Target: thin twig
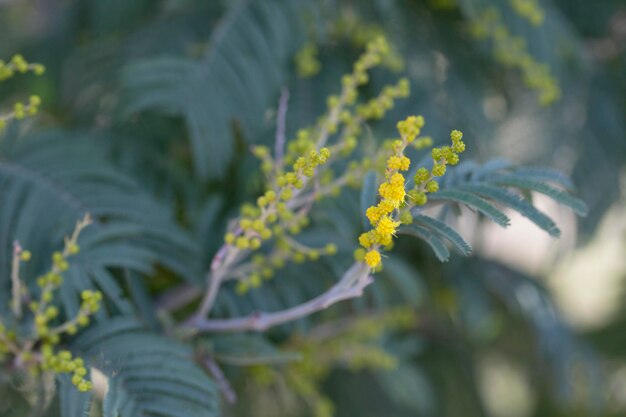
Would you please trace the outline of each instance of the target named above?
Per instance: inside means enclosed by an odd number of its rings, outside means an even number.
[[[232,387],[230,383],[217,363],[213,359],[210,355],[202,355],[200,359],[202,363],[212,376],[219,387],[224,397],[228,403],[233,404],[237,402],[237,397],[236,393]]]
[[[289,95],[289,91],[287,87],[283,87],[281,91],[281,95],[279,99],[279,104],[277,116],[277,121],[275,143],[275,165],[277,170],[280,170],[282,166],[282,161],[284,153],[284,149],[286,140],[286,116],[288,108]]]
[[[13,313],[16,318],[20,319],[22,315],[22,298],[21,283],[19,274],[20,264],[20,257],[22,250],[22,248],[18,241],[14,241],[11,276],[12,284],[12,295],[13,299],[12,301]]]
[[[217,262],[214,260],[212,263],[212,268],[207,277],[208,283],[208,288],[198,310],[197,317],[206,317],[212,308],[222,283],[228,272],[230,266],[235,263],[241,252],[241,250],[230,246],[226,246],[226,254],[223,259]],[[216,268],[212,269],[215,264]],[[193,316],[190,320],[194,320]]]
[[[236,332],[248,330],[262,332],[272,327],[302,318],[327,308],[340,301],[362,296],[364,288],[373,282],[373,278],[369,275],[369,269],[364,263],[354,263],[352,267],[347,270],[339,281],[326,292],[315,298],[291,308],[275,312],[257,312],[245,317],[226,319],[208,319],[198,316],[186,325],[200,332]]]

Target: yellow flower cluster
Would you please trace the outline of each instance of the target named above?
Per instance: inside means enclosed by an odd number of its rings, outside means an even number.
[[[545,64],[539,63],[528,51],[523,38],[513,36],[502,22],[499,12],[493,8],[488,8],[479,18],[472,22],[471,31],[474,36],[479,39],[491,39],[494,46],[494,56],[496,60],[509,67],[516,68],[522,72],[524,83],[530,88],[537,91],[539,95],[538,100],[541,105],[549,105],[561,98],[561,91],[557,81],[550,73],[550,68]]]
[[[401,223],[394,215],[405,202],[406,193],[405,188],[405,179],[401,172],[409,170],[410,160],[403,154],[406,147],[413,143],[424,125],[424,119],[420,116],[410,116],[405,120],[398,123],[397,128],[402,138],[393,142],[394,154],[388,157],[386,171],[386,181],[379,186],[378,192],[382,199],[378,204],[367,209],[366,215],[374,229],[362,234],[359,238],[359,243],[367,252],[360,251],[356,254],[357,258],[362,258],[369,267],[374,269],[381,265],[381,256],[378,250],[380,246],[387,246],[391,244],[397,228]]]
[[[15,55],[7,64],[0,59],[0,82],[12,77],[17,73],[25,73],[30,71],[37,75],[41,75],[45,72],[45,68],[42,64],[29,63],[20,55]],[[41,101],[39,96],[34,95],[29,98],[28,103],[24,103],[18,102],[14,104],[13,111],[7,114],[0,114],[0,133],[4,130],[10,121],[14,119],[19,120],[23,119],[27,116],[35,115],[38,112]]]
[[[412,222],[411,208],[417,205],[424,205],[427,201],[426,194],[438,191],[439,187],[437,182],[432,179],[444,175],[446,170],[446,165],[456,165],[459,161],[459,154],[465,150],[465,145],[462,140],[462,132],[455,130],[451,132],[452,145],[432,149],[433,167],[430,171],[423,167],[418,169],[414,178],[416,187],[407,193],[405,187],[405,179],[401,172],[410,170],[410,159],[403,154],[408,146],[413,146],[420,149],[433,143],[430,137],[418,137],[424,125],[424,119],[420,116],[411,116],[396,125],[402,139],[397,139],[387,143],[384,147],[390,147],[393,153],[387,157],[385,169],[386,181],[379,186],[378,193],[381,199],[377,205],[368,208],[365,213],[373,228],[359,236],[359,243],[362,248],[355,252],[356,259],[365,262],[370,268],[375,269],[381,265],[382,259],[379,249],[382,245],[387,247],[391,245],[397,229],[402,224],[408,224]]]
[[[329,135],[336,133],[341,123],[346,124],[346,132],[341,136],[340,145],[335,145],[335,149],[345,150],[356,145],[357,126],[361,121],[357,121],[344,107],[355,103],[357,96],[357,88],[368,81],[367,71],[380,63],[382,58],[388,52],[389,47],[384,38],[378,38],[367,44],[366,50],[355,63],[352,72],[342,78],[342,90],[340,95],[328,97],[328,113],[319,120],[314,128],[299,130],[296,139],[287,144],[287,151],[283,158],[275,161],[272,157],[268,148],[264,146],[257,146],[252,149],[253,154],[262,161],[262,169],[272,181],[263,195],[258,198],[256,206],[246,206],[242,208],[242,216],[236,228],[232,228],[225,236],[226,244],[238,250],[259,249],[263,241],[282,234],[289,222],[288,233],[298,233],[303,224],[292,221],[296,216],[289,207],[290,201],[300,195],[310,179],[319,172],[318,168],[327,163],[331,155],[331,148],[323,146],[327,141]],[[386,108],[392,106],[394,97],[408,94],[408,82],[404,81],[385,90],[379,103]],[[328,171],[321,175],[328,184],[332,179],[332,172]],[[301,216],[300,222],[307,220]]]
[[[261,161],[261,168],[268,181],[267,189],[257,200],[256,205],[247,204],[242,207],[240,218],[231,224],[225,238],[223,258],[228,268],[224,273],[226,279],[236,279],[238,283],[236,289],[239,294],[260,286],[264,278],[270,278],[276,269],[288,261],[299,262],[316,259],[322,255],[333,255],[337,249],[332,243],[321,249],[307,247],[289,236],[299,233],[309,222],[308,213],[313,203],[324,196],[338,194],[344,185],[356,184],[361,181],[359,172],[363,172],[370,163],[353,161],[339,178],[334,178],[335,172],[327,166],[332,156],[346,156],[356,148],[358,137],[366,120],[382,118],[387,111],[392,108],[396,99],[409,95],[409,81],[403,78],[396,84],[384,88],[376,98],[362,104],[357,104],[358,88],[369,81],[368,71],[381,63],[391,49],[384,38],[377,38],[368,42],[365,52],[356,61],[351,72],[341,78],[341,92],[327,98],[327,112],[312,127],[299,130],[294,140],[286,143],[284,155],[281,149],[277,149],[274,156],[267,146],[254,146],[251,153]],[[404,177],[390,176],[388,186],[381,192],[388,197],[387,202],[397,199],[396,208],[404,198]],[[400,154],[389,162],[395,171],[407,170],[410,161]],[[238,263],[246,257],[240,252],[260,249],[264,250],[254,258],[258,262]],[[262,244],[269,239],[274,239],[272,246]],[[380,234],[384,232],[385,221],[379,227]],[[392,238],[382,238],[390,242]]]
[[[539,0],[509,0],[512,8],[521,16],[527,19],[532,25],[537,26],[541,25],[544,20],[545,14],[538,1]]]
[[[38,278],[37,283],[41,290],[39,299],[31,301],[28,306],[33,318],[33,331],[31,335],[23,337],[17,337],[15,332],[9,330],[0,323],[0,354],[10,354],[16,357],[23,368],[36,375],[40,372],[73,373],[72,381],[80,391],[89,391],[92,387],[91,382],[85,379],[87,372],[81,358],[72,358],[71,353],[65,350],[55,351],[54,347],[60,343],[61,338],[64,334],[71,335],[77,333],[78,329],[89,324],[90,316],[99,310],[103,294],[97,291],[86,290],[81,293],[81,306],[75,317],[64,322],[55,324],[59,316],[59,309],[51,304],[54,299],[54,291],[62,285],[63,281],[62,273],[69,268],[68,258],[80,251],[77,240],[81,230],[92,222],[87,215],[83,220],[78,222],[72,236],[66,239],[63,251],[54,253],[52,257],[52,266],[50,271]],[[19,262],[26,262],[31,259],[31,253],[16,245],[13,264],[13,285],[20,285],[18,273]],[[21,318],[21,300],[24,288],[19,288],[15,293],[19,299],[12,300],[17,320]],[[38,349],[39,353],[33,350]]]
[[[309,78],[318,74],[321,68],[321,64],[318,58],[318,49],[314,42],[307,42],[298,52],[295,57],[296,71],[301,78]]]

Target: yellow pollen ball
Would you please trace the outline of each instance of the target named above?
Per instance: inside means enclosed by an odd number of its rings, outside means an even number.
[[[375,250],[371,250],[365,254],[364,260],[367,265],[371,268],[375,268],[380,265],[381,261],[381,256],[379,252]]]
[[[392,156],[388,159],[387,164],[388,168],[392,170],[399,170],[403,171],[408,170],[410,165],[410,159],[403,155],[399,156]]]
[[[381,239],[394,235],[396,230],[400,223],[392,220],[389,216],[386,216],[381,218],[376,227],[376,232]]]

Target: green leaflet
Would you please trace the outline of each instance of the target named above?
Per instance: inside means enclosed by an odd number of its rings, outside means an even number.
[[[489,185],[481,184],[467,184],[463,186],[465,190],[481,195],[513,209],[517,211],[553,236],[557,237],[560,235],[560,231],[554,222],[546,215],[537,209],[530,203],[522,197],[504,189]]]
[[[528,178],[516,173],[511,174],[493,174],[488,178],[488,182],[500,185],[505,185],[538,192],[548,196],[558,202],[571,208],[577,214],[584,217],[588,212],[588,207],[583,201],[573,196],[568,193],[553,187],[532,177]]]
[[[146,330],[133,319],[121,317],[89,329],[75,341],[74,347],[90,364],[105,373],[110,379],[109,390],[103,405],[104,417],[131,417],[155,413],[167,417],[201,417],[217,415],[218,400],[214,383],[196,361],[192,350],[188,347]]]
[[[429,216],[421,215],[414,216],[414,220],[427,226],[442,237],[443,237],[450,241],[459,252],[464,256],[469,256],[472,251],[471,247],[459,233],[447,224]]]
[[[449,259],[450,253],[444,242],[436,235],[427,229],[427,228],[415,225],[405,225],[398,228],[398,233],[411,235],[419,238],[425,241],[433,250],[437,258],[442,262],[447,262]]]
[[[101,216],[107,219],[106,223],[96,223],[87,228],[80,238],[81,252],[72,258],[59,296],[64,308],[70,315],[77,310],[76,296],[82,289],[98,287],[110,295],[117,294],[113,299],[119,312],[129,312],[132,306],[120,296],[124,293],[109,269],[118,267],[145,274],[151,272],[155,264],[160,264],[191,280],[200,277],[198,249],[191,237],[175,224],[168,209],[153,198],[130,177],[122,173],[107,160],[101,157],[102,149],[91,138],[68,133],[54,132],[25,140],[5,157],[11,162],[0,162],[0,192],[3,197],[3,209],[0,215],[1,242],[0,268],[5,272],[9,270],[11,245],[14,239],[33,252],[33,261],[24,267],[24,278],[34,278],[48,267],[47,263],[52,251],[57,249],[81,213],[89,212],[97,218]],[[0,296],[0,304],[6,303],[6,294]]]
[[[306,2],[301,0],[278,1],[270,0],[262,2],[243,1],[229,11],[211,37],[206,55],[199,61],[177,58],[153,58],[133,63],[123,72],[123,83],[128,97],[126,113],[148,110],[157,110],[166,114],[181,116],[185,121],[190,137],[196,173],[203,178],[223,176],[233,153],[231,122],[236,119],[241,122],[246,135],[251,136],[263,126],[263,109],[272,105],[281,86],[286,82],[287,76],[285,63],[296,49],[303,34],[304,25],[302,20]]]
[[[463,204],[478,211],[493,221],[501,226],[506,227],[510,224],[510,219],[498,208],[486,200],[460,188],[449,188],[429,195],[429,199],[436,201],[443,200],[454,201],[452,202]]]

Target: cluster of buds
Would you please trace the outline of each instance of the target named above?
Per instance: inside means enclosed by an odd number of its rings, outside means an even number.
[[[10,61],[6,63],[0,59],[0,81],[3,81],[12,77],[17,73],[26,73],[30,71],[37,75],[43,75],[45,71],[45,67],[43,65],[36,63],[29,63],[25,60],[23,56],[18,54],[19,55],[14,55]]]
[[[357,147],[357,139],[365,122],[382,118],[386,112],[392,108],[396,99],[409,96],[409,81],[402,78],[397,84],[385,87],[376,98],[361,104],[357,103],[359,87],[369,82],[368,71],[381,63],[391,49],[384,38],[376,38],[368,42],[365,51],[356,61],[350,73],[342,77],[340,93],[327,97],[327,112],[311,127],[299,130],[293,140],[280,146],[278,139],[274,156],[267,146],[254,146],[251,153],[261,161],[261,168],[267,179],[266,190],[258,197],[255,205],[249,204],[242,206],[240,217],[230,225],[225,237],[225,246],[219,251],[216,273],[220,280],[236,279],[238,293],[258,287],[264,279],[272,276],[276,268],[288,261],[297,263],[307,260],[315,260],[321,255],[332,255],[337,251],[334,243],[322,248],[310,248],[290,237],[299,233],[309,222],[308,213],[313,203],[326,196],[339,194],[342,186],[359,184],[363,173],[371,163],[367,161],[353,163],[343,167],[343,174],[337,177],[329,165],[340,157],[347,157]],[[244,261],[249,253],[256,250],[265,260],[262,265]]]
[[[74,317],[63,321],[59,321],[60,313],[58,307],[53,304],[55,291],[63,284],[63,273],[69,269],[69,257],[78,254],[80,249],[77,243],[80,232],[92,222],[90,216],[86,215],[77,225],[71,236],[65,239],[64,250],[52,254],[52,266],[48,272],[37,278],[37,284],[40,290],[38,298],[31,298],[20,277],[19,270],[21,262],[28,262],[32,256],[30,252],[22,249],[17,242],[14,249],[12,274],[13,294],[12,302],[14,321],[23,320],[22,302],[29,299],[28,308],[32,314],[32,333],[19,337],[15,331],[10,330],[0,322],[0,359],[11,357],[16,368],[26,370],[35,376],[42,372],[65,373],[73,373],[72,382],[81,391],[89,391],[92,387],[91,382],[85,379],[87,372],[82,359],[73,357],[69,351],[55,349],[61,342],[63,335],[75,335],[79,328],[87,326],[91,316],[101,308],[102,294],[97,291],[86,290],[81,293],[81,307]]]
[[[314,42],[307,42],[296,55],[295,58],[296,69],[298,74],[301,78],[309,78],[314,76],[320,72],[321,64],[318,58],[318,49]]]
[[[41,75],[46,71],[43,65],[35,63],[29,63],[20,55],[15,55],[7,64],[0,59],[0,82],[8,79],[12,77],[17,73],[24,73],[31,72],[37,75]],[[13,105],[13,110],[6,114],[0,114],[0,132],[5,129],[9,122],[14,119],[21,120],[28,116],[36,115],[41,104],[41,100],[39,96],[33,94],[26,103],[18,102]]]
[[[510,0],[511,7],[521,16],[527,19],[532,25],[537,26],[541,25],[543,23],[545,16],[545,12],[541,7],[538,0]]]
[[[450,135],[452,146],[446,146],[439,148],[434,148],[431,153],[433,161],[433,166],[431,171],[424,167],[419,168],[414,177],[415,188],[409,191],[408,195],[417,206],[421,206],[427,203],[427,193],[432,193],[439,190],[439,185],[435,178],[445,175],[447,165],[457,165],[460,159],[459,154],[465,151],[465,143],[462,141],[463,133],[457,130],[453,130]],[[403,218],[403,223],[407,223],[407,219]]]
[[[495,59],[504,65],[513,68],[519,69],[522,73],[523,80],[526,85],[538,93],[538,100],[541,105],[549,105],[561,98],[561,90],[555,77],[551,74],[549,66],[539,62],[528,52],[526,44],[523,38],[512,35],[500,16],[498,10],[490,8],[483,12],[481,16],[472,22],[471,31],[474,36],[479,39],[490,39],[493,43]],[[519,0],[526,4],[529,0]]]
[[[74,358],[71,352],[66,350],[61,350],[55,353],[52,345],[48,344],[43,344],[41,350],[42,361],[41,364],[41,370],[45,372],[52,372],[57,374],[72,373],[71,383],[76,386],[79,391],[84,392],[92,390],[92,382],[86,379],[88,371],[84,365],[83,359],[79,358]]]
[[[394,86],[388,86],[384,88],[379,96],[358,107],[357,112],[360,116],[366,119],[379,119],[383,118],[387,111],[393,108],[394,100],[398,98],[405,98],[409,96],[410,91],[408,79],[403,78]]]
[[[344,10],[336,20],[331,23],[329,35],[337,41],[346,40],[352,45],[357,48],[362,48],[372,41],[378,38],[384,37],[384,29],[379,25],[361,20],[358,15],[348,10]],[[390,47],[386,54],[382,57],[381,65],[386,68],[395,72],[401,71],[405,68],[405,63],[401,54],[395,48]]]
[[[253,257],[252,262],[241,271],[236,269],[233,273],[233,278],[238,279],[236,290],[237,294],[244,294],[250,290],[261,286],[263,280],[270,280],[274,275],[276,270],[283,268],[287,262],[292,262],[298,264],[308,261],[316,261],[323,255],[331,256],[337,254],[337,246],[332,243],[328,243],[324,247],[318,248],[309,247],[286,236],[278,239],[272,252],[265,254],[258,254]]]
[[[307,156],[299,157],[292,165],[293,170],[278,176],[275,181],[275,185],[257,199],[257,207],[247,207],[243,210],[242,217],[239,221],[239,228],[241,232],[238,236],[233,232],[227,233],[225,237],[226,244],[234,246],[239,249],[259,249],[263,240],[269,240],[273,235],[271,225],[275,224],[274,231],[280,233],[281,225],[292,220],[294,214],[289,208],[287,202],[293,198],[297,192],[303,188],[306,180],[314,175],[317,167],[326,163],[331,154],[328,148],[321,148],[319,152],[311,150]],[[257,149],[256,154],[263,154]]]

